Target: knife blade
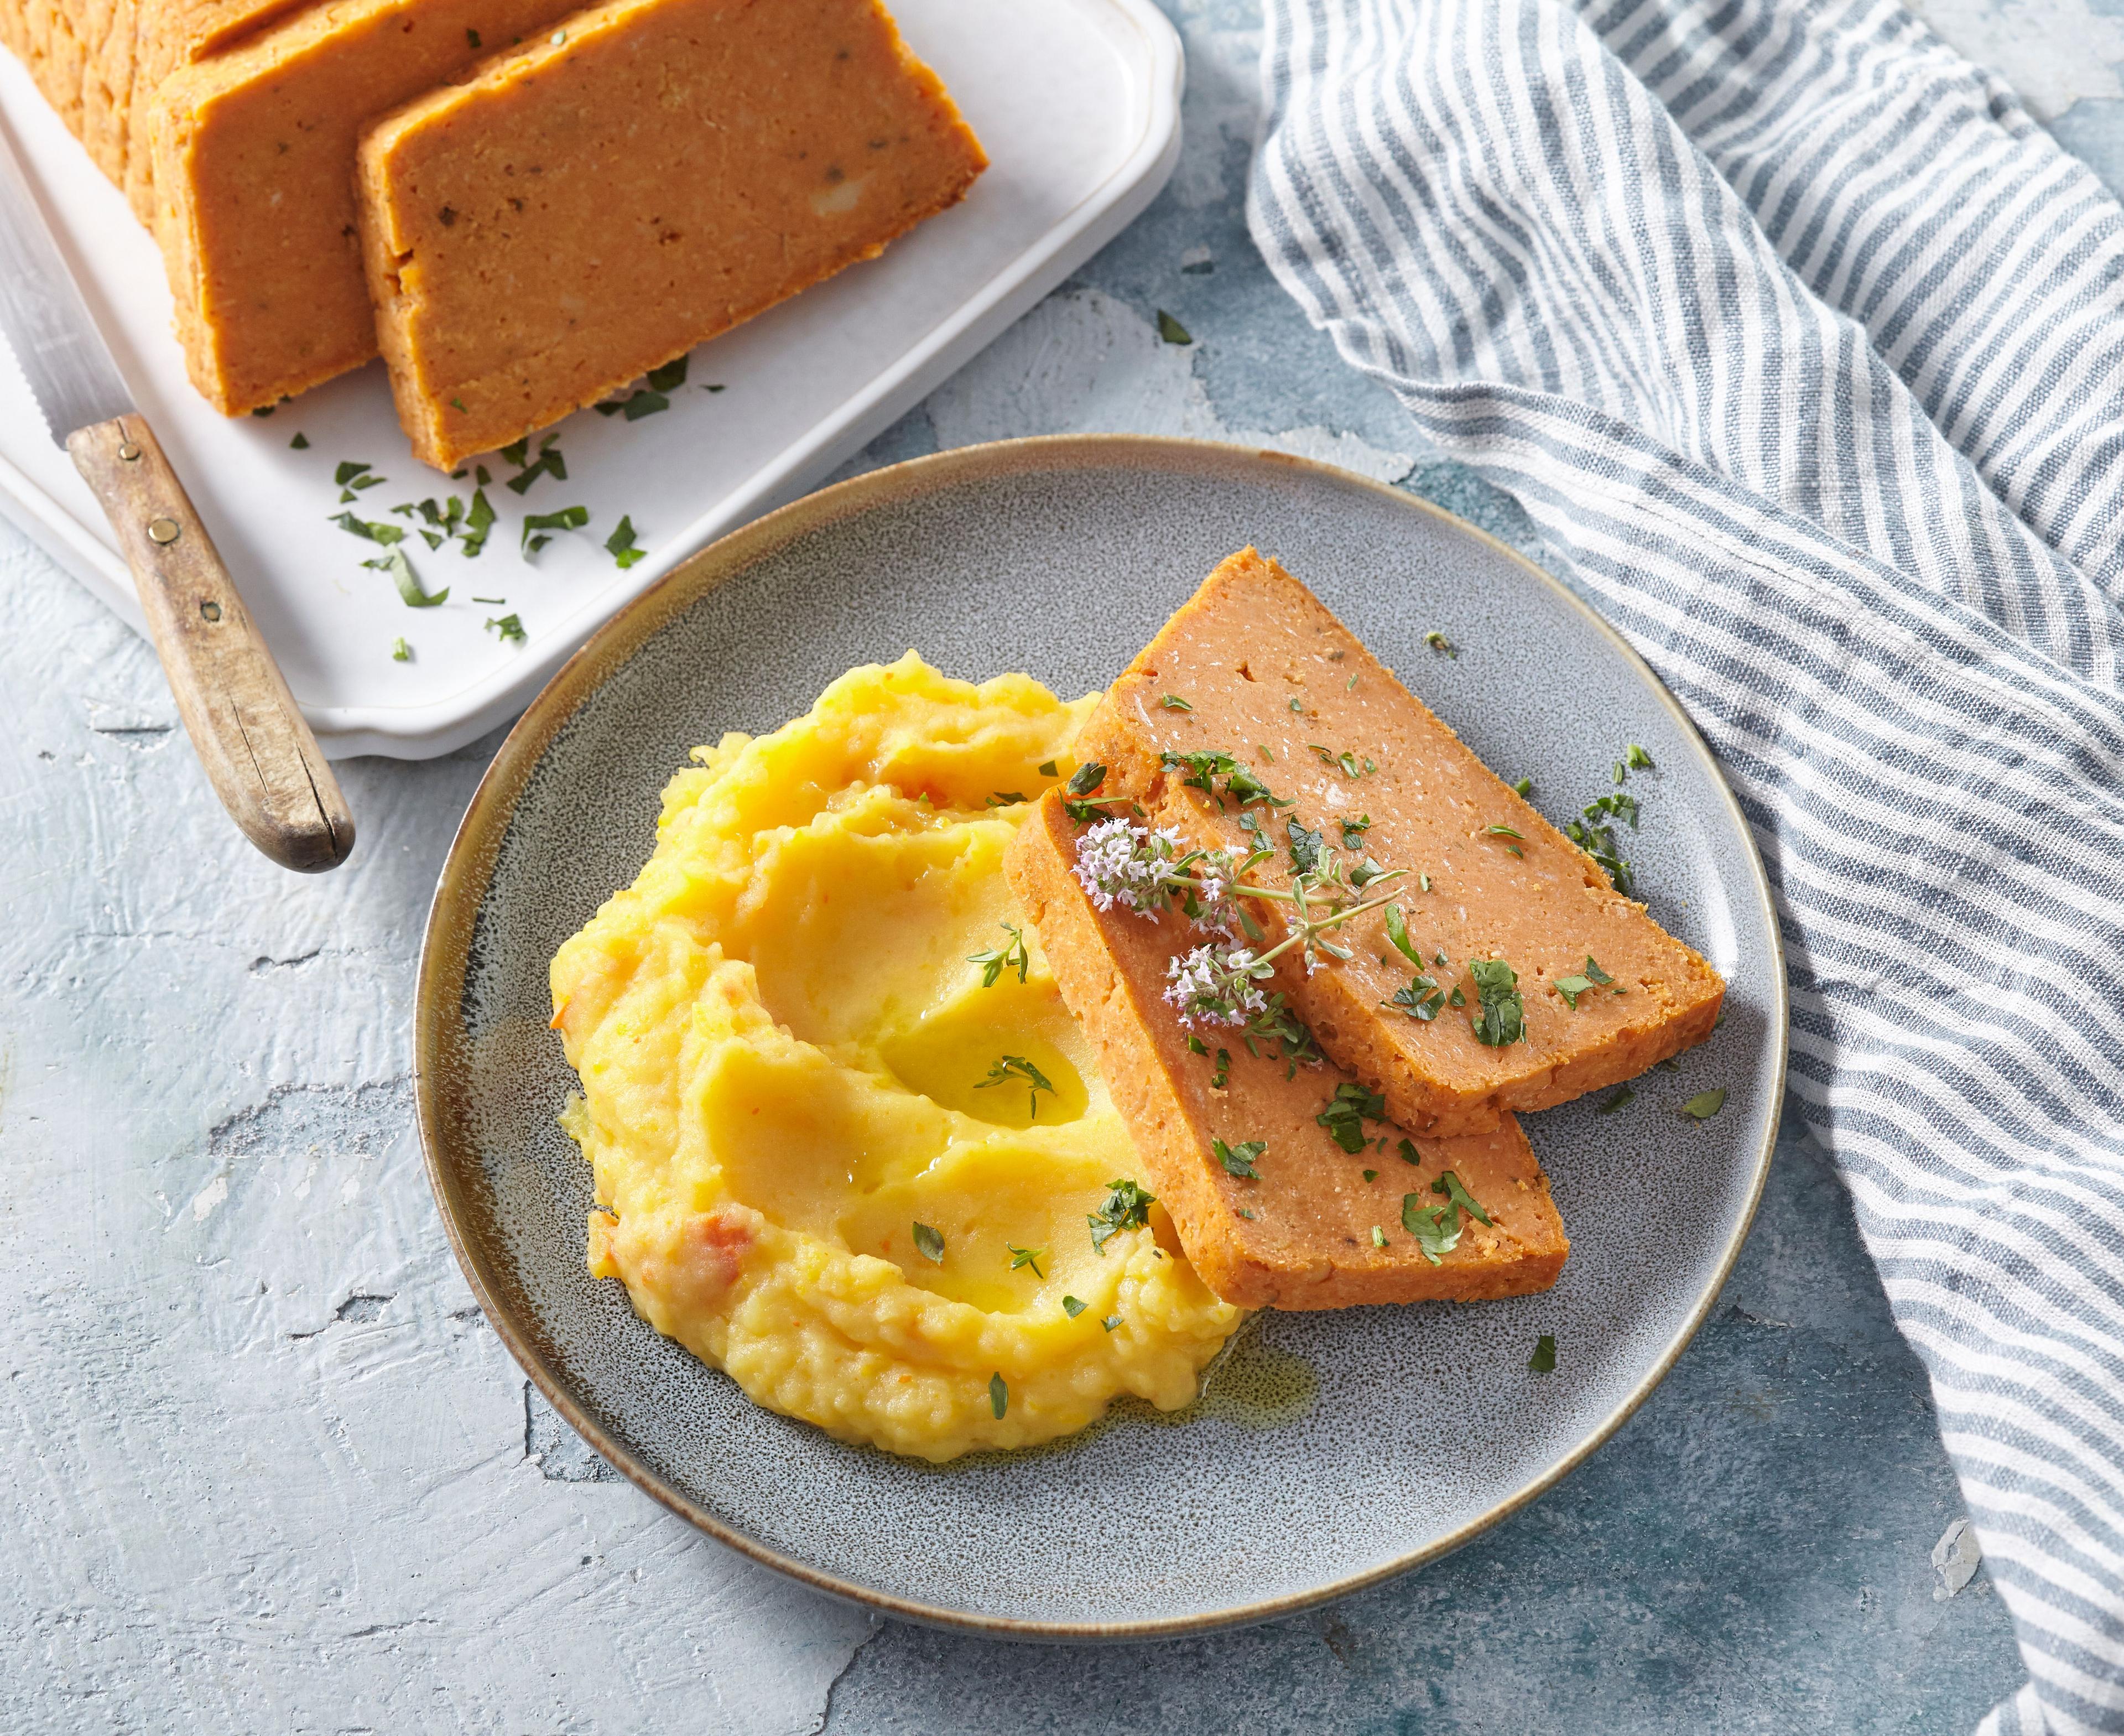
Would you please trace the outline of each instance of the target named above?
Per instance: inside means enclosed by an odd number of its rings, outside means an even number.
[[[11,140],[0,133],[0,326],[55,443],[63,448],[73,431],[134,409],[133,400],[26,178]]]
[[[14,355],[54,441],[68,451],[107,515],[133,576],[149,630],[186,727],[211,784],[241,830],[269,858],[298,872],[321,872],[344,861],[354,845],[354,826],[338,784],[179,478],[126,384],[65,261],[4,125],[0,125],[0,334]]]

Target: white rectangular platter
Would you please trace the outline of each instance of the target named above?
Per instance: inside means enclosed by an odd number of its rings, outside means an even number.
[[[1179,150],[1180,42],[1151,0],[893,0],[906,40],[943,78],[992,160],[966,200],[866,261],[697,350],[668,410],[633,421],[585,411],[558,426],[566,480],[543,474],[519,496],[503,487],[517,467],[489,458],[486,495],[499,518],[482,554],[467,560],[455,542],[428,551],[394,506],[469,496],[475,478],[453,482],[411,458],[379,362],[256,417],[222,418],[190,390],[173,336],[166,279],[154,245],[10,56],[0,53],[0,111],[139,404],[162,437],[327,755],[427,757],[458,747],[513,714],[597,627],[692,551],[808,487],[922,398],[1140,213],[1168,177]],[[0,504],[24,531],[137,628],[141,623],[130,579],[98,507],[44,426],[12,359],[0,345]],[[408,527],[405,547],[428,591],[449,590],[441,606],[409,609],[386,574],[362,567],[379,548],[336,527],[341,463],[368,463],[387,480],[358,495],[358,516]],[[580,505],[590,520],[528,558],[519,552],[523,516]],[[604,545],[624,515],[648,557],[623,571]],[[514,614],[525,637],[510,642],[486,623]]]

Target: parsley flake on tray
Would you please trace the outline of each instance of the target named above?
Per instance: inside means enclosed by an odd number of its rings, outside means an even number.
[[[1697,1094],[1680,1106],[1679,1112],[1682,1116],[1699,1122],[1708,1121],[1722,1112],[1728,1095],[1727,1089],[1721,1086]]]
[[[617,566],[623,571],[646,557],[647,552],[638,546],[636,532],[629,515],[623,515],[618,525],[604,543],[605,550],[613,556]]]
[[[541,551],[552,539],[544,532],[582,529],[588,525],[590,515],[587,509],[579,504],[550,513],[527,515],[521,527],[519,548],[527,557]]]

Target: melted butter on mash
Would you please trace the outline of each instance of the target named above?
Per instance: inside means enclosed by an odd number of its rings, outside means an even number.
[[[977,1448],[1023,1447],[1080,1429],[1125,1391],[1168,1409],[1182,1406],[1241,1315],[1210,1293],[1184,1259],[1161,1207],[1095,1249],[1088,1224],[1116,1179],[1135,1177],[1136,1155],[1000,871],[1005,848],[1028,807],[991,799],[1038,793],[1073,769],[1069,747],[1096,696],[1067,705],[1023,675],[974,685],[946,678],[910,653],[895,666],[860,667],[834,682],[806,716],[762,738],[728,735],[666,788],[655,852],[639,877],[562,948],[551,970],[557,1023],[583,1086],[562,1118],[596,1171],[587,1257],[593,1274],[621,1278],[644,1319],[731,1376],[754,1400],[848,1438],[939,1461]],[[1028,957],[988,986],[969,955],[1011,944],[1004,923],[1022,929]],[[942,1236],[941,1261],[916,1245],[916,1224]],[[1007,1056],[1023,1065],[984,1084]]]

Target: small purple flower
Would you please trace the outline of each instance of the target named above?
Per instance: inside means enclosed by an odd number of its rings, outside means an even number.
[[[1214,946],[1205,944],[1168,962],[1168,985],[1162,998],[1177,1008],[1181,1023],[1191,1028],[1199,1023],[1239,1027],[1267,1006],[1266,998],[1254,985],[1256,980],[1272,976],[1271,967],[1257,963],[1252,951],[1243,947],[1230,948],[1220,957]]]

